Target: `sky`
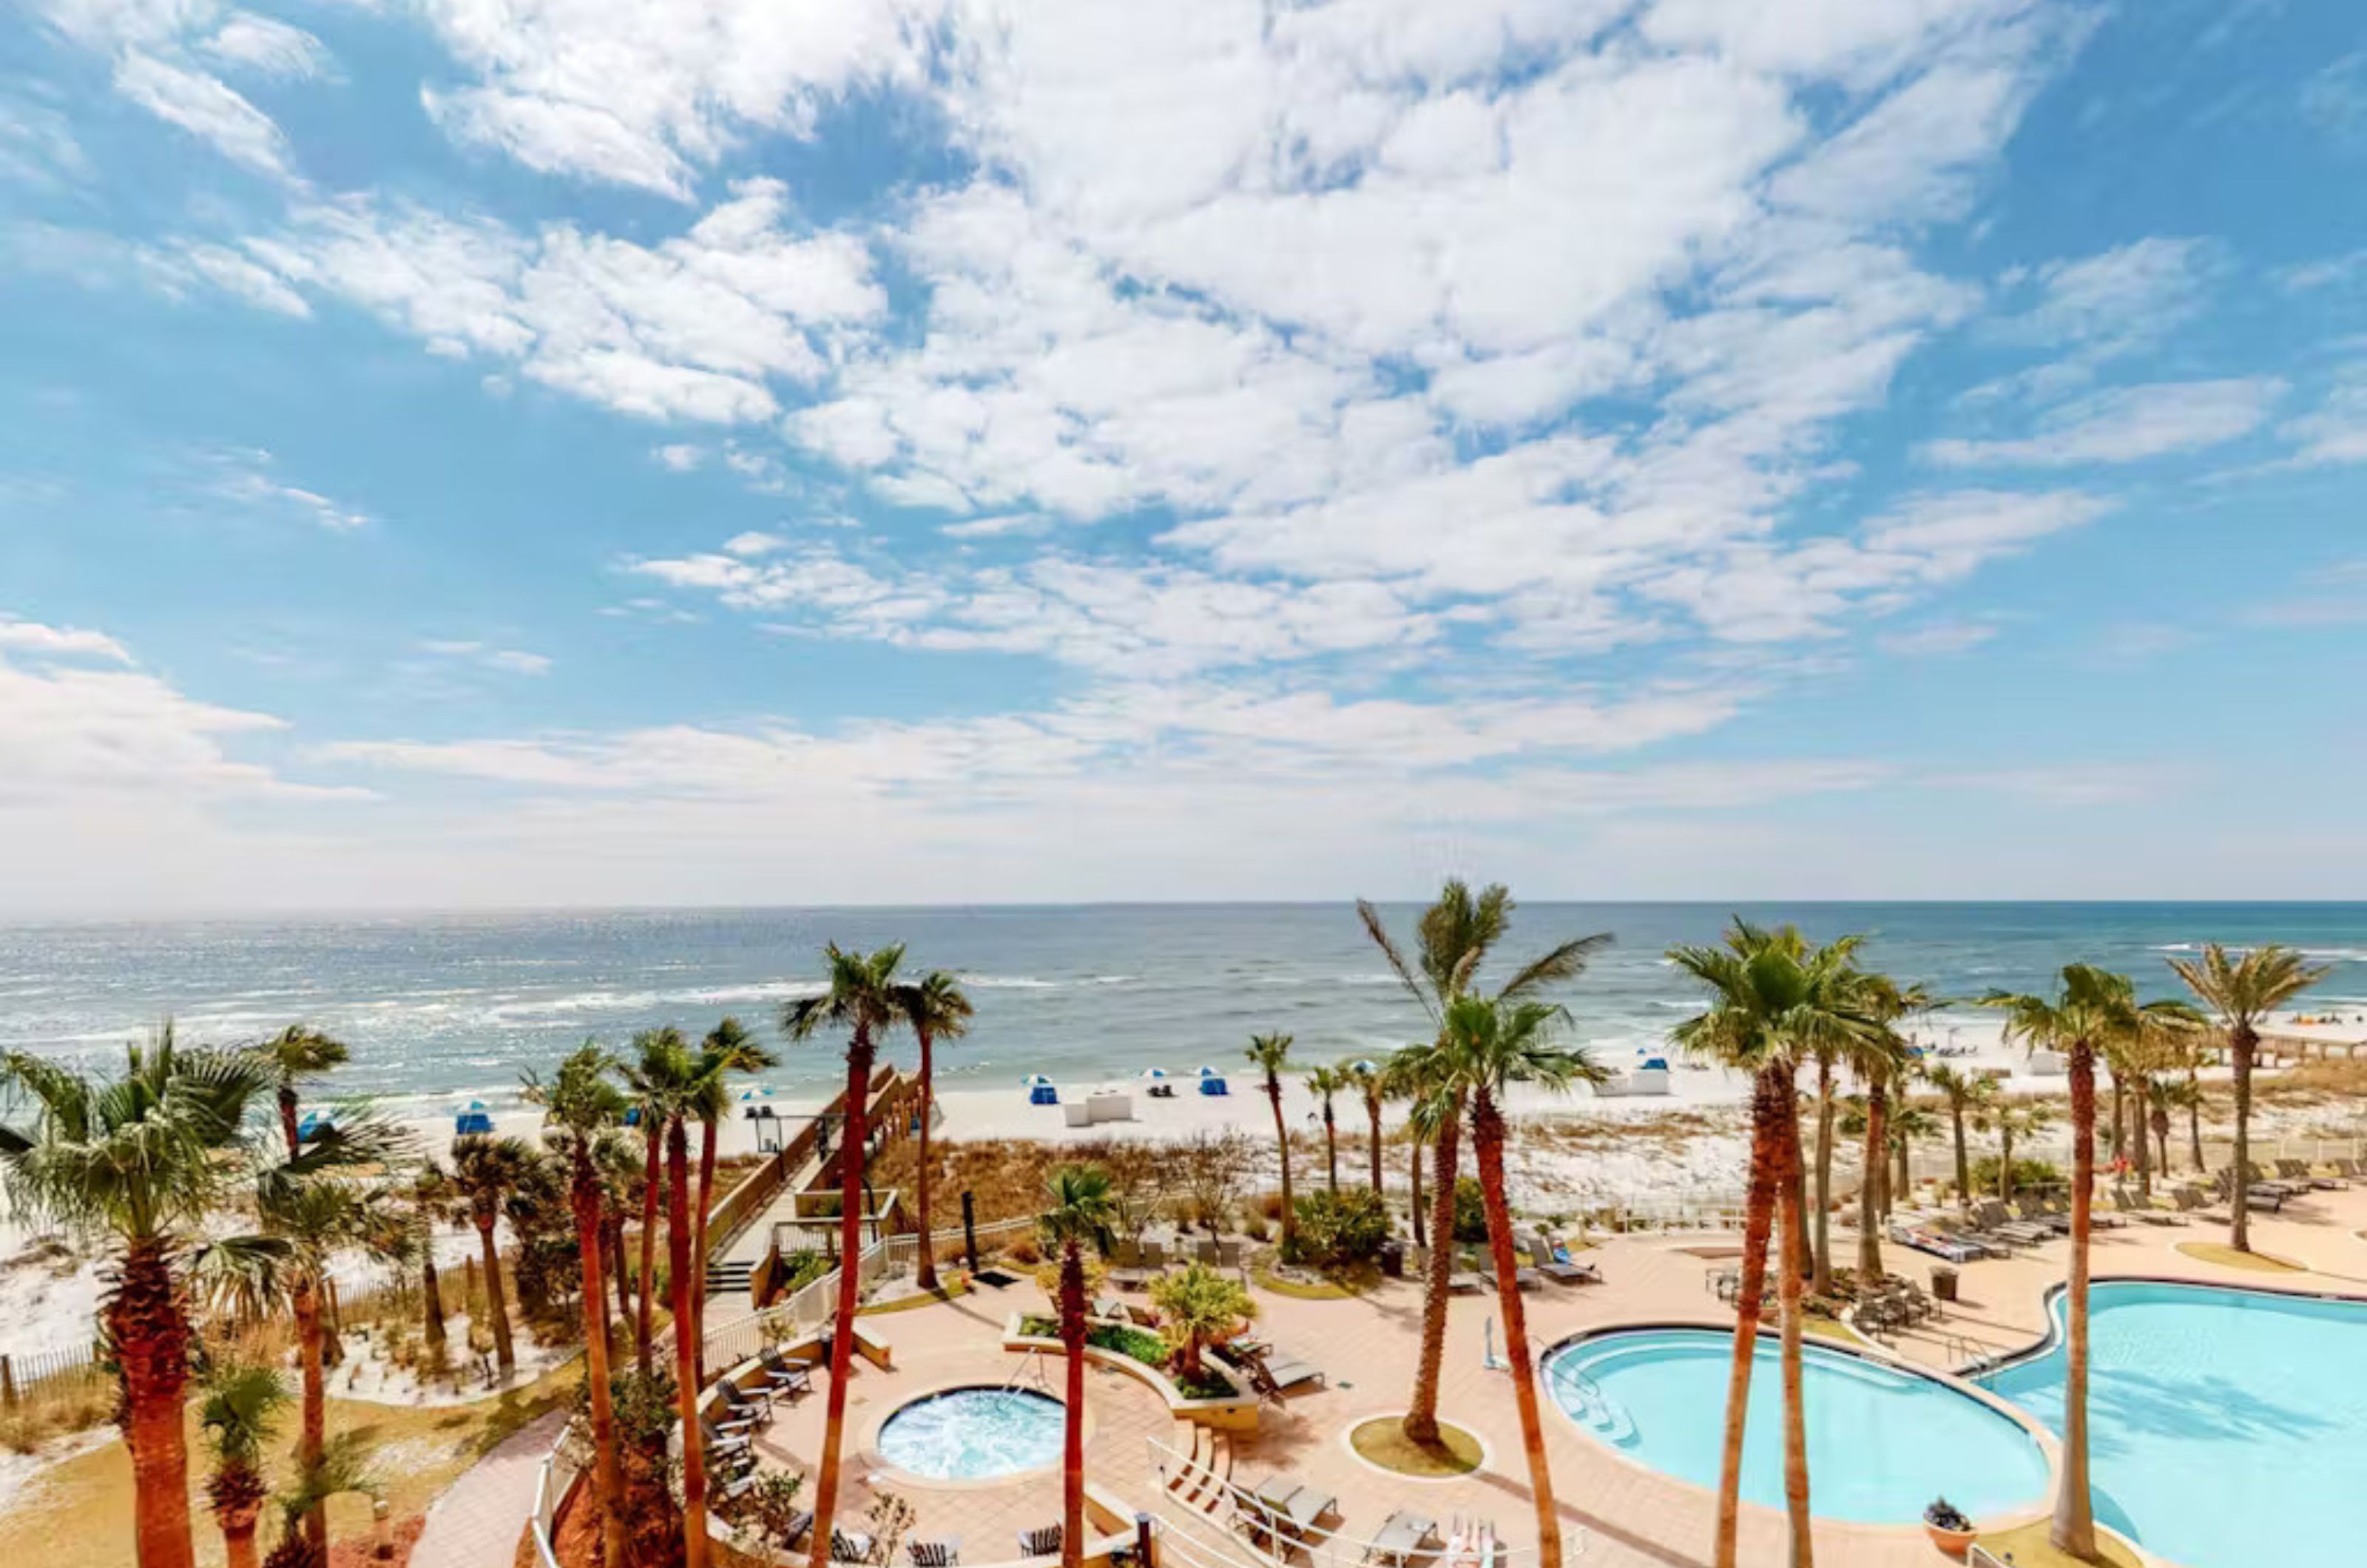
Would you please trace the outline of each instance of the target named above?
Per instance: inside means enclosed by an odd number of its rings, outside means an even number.
[[[1414,897],[1448,873],[1504,879],[1527,897],[2345,897],[2367,886],[2360,785],[2367,614],[2367,11],[2346,0],[27,0],[0,23],[0,917],[121,917],[315,908]]]

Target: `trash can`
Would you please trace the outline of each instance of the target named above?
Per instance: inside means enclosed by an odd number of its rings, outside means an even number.
[[[1931,1295],[1938,1301],[1954,1303],[1958,1301],[1958,1270],[1953,1266],[1936,1265],[1931,1270]]]
[[[1383,1243],[1378,1255],[1379,1267],[1384,1275],[1390,1278],[1402,1278],[1404,1269],[1405,1248],[1400,1241],[1390,1239]]]

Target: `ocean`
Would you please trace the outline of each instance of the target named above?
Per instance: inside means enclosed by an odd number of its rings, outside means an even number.
[[[0,1046],[98,1064],[170,1015],[186,1041],[243,1043],[301,1020],[333,1031],[355,1049],[336,1088],[400,1108],[433,1109],[470,1099],[513,1103],[522,1069],[545,1069],[586,1037],[623,1046],[637,1030],[672,1022],[697,1035],[733,1013],[775,1039],[781,1003],[814,990],[824,941],[862,948],[904,941],[910,965],[959,972],[978,1010],[969,1036],[940,1052],[946,1088],[990,1087],[1039,1070],[1059,1078],[1236,1065],[1251,1033],[1286,1031],[1309,1062],[1387,1050],[1423,1033],[1419,1011],[1396,986],[1347,903],[1325,904],[670,910],[0,926]],[[1798,923],[1813,937],[1869,933],[1868,963],[1952,997],[2043,987],[2064,962],[2088,961],[2133,974],[2146,995],[2176,991],[2166,958],[2205,942],[2286,942],[2335,967],[2305,1005],[2367,1014],[2367,904],[1523,904],[1502,954],[1512,963],[1568,936],[1608,931],[1616,941],[1563,995],[1581,1040],[1615,1063],[1656,1044],[1696,1000],[1661,956],[1670,943],[1715,941],[1729,913]],[[820,1093],[835,1077],[836,1041],[782,1046],[783,1066],[764,1081],[787,1098]],[[1390,923],[1410,948],[1415,906],[1389,907]],[[909,1061],[912,1042],[897,1039],[886,1055]]]

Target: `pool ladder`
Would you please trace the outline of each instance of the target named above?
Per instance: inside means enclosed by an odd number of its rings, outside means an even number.
[[[1024,1383],[1028,1383],[1038,1391],[1049,1394],[1049,1383],[1042,1364],[1043,1352],[1038,1348],[1030,1348],[1003,1386],[1005,1393],[1018,1388]]]

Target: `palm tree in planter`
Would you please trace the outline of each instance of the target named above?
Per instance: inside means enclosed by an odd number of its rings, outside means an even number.
[[[934,1175],[931,1147],[934,1114],[934,1047],[936,1041],[957,1039],[965,1033],[975,1010],[954,976],[943,971],[932,971],[915,983],[898,989],[899,1010],[917,1038],[919,1048],[917,1092],[919,1113],[916,1189],[917,1223],[920,1237],[915,1285],[925,1293],[938,1289],[933,1237],[932,1198]]]
[[[1339,1188],[1335,1096],[1354,1090],[1354,1082],[1342,1066],[1319,1066],[1304,1074],[1306,1088],[1319,1100],[1326,1147],[1328,1190],[1336,1196]]]
[[[705,1323],[709,1216],[715,1204],[714,1176],[720,1123],[729,1116],[731,1103],[730,1078],[763,1072],[777,1065],[777,1058],[757,1042],[735,1018],[727,1016],[703,1039],[698,1082],[691,1107],[701,1126],[697,1201],[693,1219],[690,1321]],[[697,1382],[705,1384],[702,1335],[696,1369]]]
[[[1204,1349],[1210,1344],[1223,1342],[1257,1316],[1258,1308],[1251,1295],[1231,1276],[1204,1263],[1192,1262],[1181,1269],[1161,1275],[1150,1285],[1150,1297],[1161,1313],[1161,1328],[1175,1359],[1179,1375],[1191,1384],[1206,1378]]]
[[[621,1122],[629,1100],[613,1077],[615,1062],[598,1044],[588,1041],[563,1060],[548,1087],[529,1075],[526,1086],[527,1101],[542,1106],[556,1146],[564,1153],[570,1171],[570,1197],[581,1258],[583,1328],[586,1349],[585,1377],[595,1455],[595,1502],[600,1522],[605,1563],[620,1568],[628,1559],[609,1362],[609,1340],[604,1262],[606,1230],[597,1148]]]
[[[1714,1548],[1716,1568],[1736,1568],[1742,1447],[1771,1238],[1779,1204],[1785,1210],[1784,1251],[1778,1272],[1784,1363],[1785,1487],[1794,1564],[1809,1561],[1806,1458],[1799,1341],[1803,1234],[1800,1221],[1796,1080],[1800,1062],[1822,1049],[1841,1053],[1882,1026],[1863,1011],[1863,989],[1852,963],[1862,940],[1852,936],[1814,947],[1793,927],[1764,929],[1737,919],[1719,946],[1678,946],[1669,951],[1670,961],[1703,985],[1710,995],[1707,1010],[1674,1027],[1670,1037],[1682,1050],[1750,1077],[1753,1084],[1750,1149],[1736,1330],[1730,1369]]]
[[[532,1146],[520,1138],[470,1133],[457,1137],[450,1145],[451,1182],[455,1196],[478,1231],[486,1292],[486,1309],[501,1375],[505,1381],[515,1372],[516,1361],[495,1229],[504,1200],[526,1178],[538,1155]]]
[[[1081,1568],[1084,1540],[1084,1465],[1083,1444],[1087,1292],[1084,1252],[1088,1247],[1104,1253],[1110,1245],[1117,1203],[1108,1171],[1096,1164],[1070,1164],[1052,1169],[1047,1180],[1047,1209],[1038,1216],[1038,1228],[1047,1245],[1059,1257],[1058,1319],[1066,1356],[1061,1568]]]
[[[1296,1217],[1290,1167],[1289,1131],[1283,1108],[1283,1075],[1286,1068],[1293,1037],[1285,1033],[1253,1036],[1245,1055],[1262,1075],[1263,1090],[1269,1100],[1277,1134],[1281,1188],[1281,1253],[1286,1260],[1296,1257]]]
[[[2231,1204],[2230,1245],[2238,1251],[2248,1251],[2248,1209],[2242,1185],[2249,1179],[2249,1125],[2252,1073],[2260,1023],[2325,976],[2329,968],[2308,966],[2294,949],[2276,944],[2264,945],[2232,960],[2224,946],[2211,942],[2197,959],[2170,959],[2170,967],[2205,1009],[2215,1014],[2228,1039],[2234,1093],[2234,1166],[2237,1185]]]
[[[262,1471],[262,1453],[289,1397],[276,1370],[257,1365],[226,1361],[218,1365],[206,1382],[206,1396],[200,1410],[200,1425],[213,1451],[213,1464],[205,1489],[223,1540],[228,1568],[258,1568],[255,1531],[270,1490]]]
[[[898,943],[866,954],[842,950],[833,942],[824,950],[830,982],[825,994],[791,1002],[782,1010],[782,1030],[795,1041],[805,1041],[825,1027],[846,1030],[844,1116],[840,1152],[840,1272],[833,1323],[825,1433],[814,1504],[812,1568],[828,1568],[842,1456],[848,1371],[859,1298],[861,1235],[869,1087],[880,1034],[900,1020],[898,968],[905,949]]]
[[[270,1078],[250,1053],[176,1049],[169,1024],[150,1047],[131,1046],[120,1077],[96,1077],[21,1052],[0,1056],[0,1081],[34,1109],[32,1130],[0,1125],[0,1156],[15,1202],[57,1227],[108,1236],[114,1252],[113,1282],[99,1309],[101,1333],[113,1352],[122,1399],[122,1426],[132,1465],[135,1531],[139,1568],[191,1568],[194,1557],[185,1409],[192,1335],[185,1260],[208,1218],[227,1201],[246,1173],[244,1121],[250,1107],[270,1092]]]
[[[1440,1049],[1444,1072],[1467,1100],[1475,1158],[1489,1223],[1489,1243],[1538,1529],[1540,1563],[1561,1562],[1561,1539],[1520,1287],[1504,1164],[1507,1127],[1502,1108],[1509,1087],[1524,1083],[1559,1093],[1580,1083],[1602,1083],[1609,1075],[1581,1050],[1561,1046],[1553,1038],[1555,1028],[1568,1020],[1564,1009],[1540,1002],[1463,997],[1448,1007]]]
[[[1437,1407],[1453,1267],[1454,1201],[1458,1174],[1463,1105],[1453,1089],[1430,1089],[1435,1078],[1421,1057],[1442,1037],[1447,1007],[1472,988],[1479,967],[1508,931],[1514,901],[1502,885],[1489,885],[1475,896],[1461,879],[1450,879],[1417,923],[1417,949],[1410,962],[1397,945],[1376,907],[1361,898],[1356,907],[1364,928],[1405,990],[1423,1010],[1434,1031],[1430,1044],[1409,1047],[1393,1056],[1389,1071],[1416,1101],[1411,1117],[1417,1155],[1426,1134],[1432,1145],[1435,1179],[1431,1202],[1421,1346],[1403,1429],[1409,1440],[1426,1447],[1439,1444]],[[1605,932],[1563,942],[1516,970],[1494,994],[1502,1000],[1527,999],[1581,973],[1591,955],[1612,940]],[[1439,1097],[1425,1105],[1423,1096],[1434,1092]],[[1417,1178],[1414,1203],[1422,1201]]]
[[[1388,1090],[1382,1065],[1368,1059],[1357,1059],[1342,1065],[1340,1070],[1346,1079],[1347,1089],[1358,1097],[1367,1118],[1369,1140],[1369,1176],[1371,1190],[1377,1196],[1383,1193],[1382,1147],[1383,1144],[1383,1111]]]
[[[2094,1525],[2088,1433],[2090,1244],[2095,1162],[2096,1066],[2099,1055],[2141,1034],[2148,1021],[2198,1014],[2180,1002],[2138,1003],[2128,978],[2085,964],[2066,965],[2053,995],[1991,992],[1981,1002],[2004,1013],[2006,1041],[2064,1055],[2068,1080],[2073,1137],[2071,1247],[2065,1305],[2066,1342],[2061,1479],[2048,1540],[2056,1550],[2085,1562],[2100,1561]],[[2244,1195],[2239,1173],[2235,1207],[2241,1213]]]
[[[1956,1195],[1960,1208],[1969,1208],[1971,1201],[1971,1178],[1966,1131],[1968,1119],[1976,1120],[1996,1100],[1996,1079],[1944,1063],[1931,1063],[1920,1069],[1923,1080],[1943,1099],[1948,1111],[1953,1140]]]

